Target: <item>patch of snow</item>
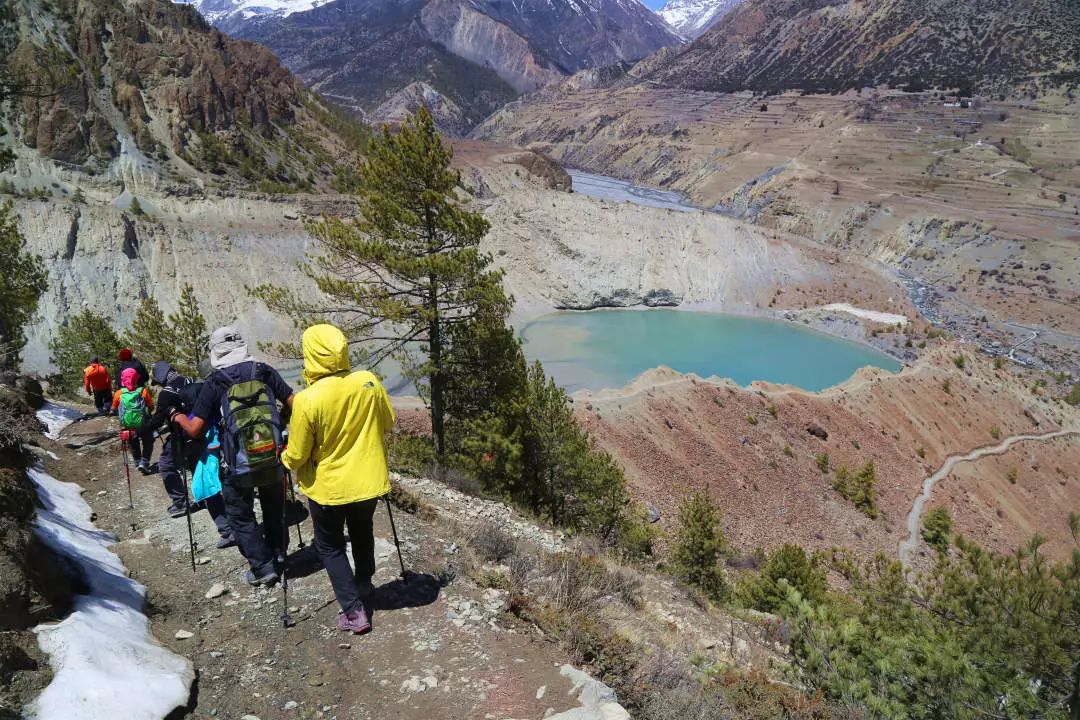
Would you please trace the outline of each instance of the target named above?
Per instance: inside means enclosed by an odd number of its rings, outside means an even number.
[[[116,541],[116,537],[93,526],[90,507],[82,498],[78,484],[60,482],[37,467],[28,471],[43,506],[35,520],[35,532],[45,545],[78,567],[89,593],[74,597],[73,612],[61,622],[36,626],[39,646],[49,656],[54,678],[37,699],[23,709],[25,717],[34,720],[161,720],[176,708],[187,704],[194,675],[191,662],[159,645],[150,633],[149,622],[144,612],[145,588],[128,577],[126,568],[110,548]]]
[[[607,685],[593,678],[586,673],[570,665],[563,665],[560,669],[560,674],[570,680],[574,685],[571,694],[576,693],[581,707],[548,716],[548,720],[631,720],[631,716],[618,702],[615,691]]]
[[[896,314],[864,309],[853,306],[848,303],[832,303],[821,307],[820,309],[846,313],[857,317],[875,322],[893,325],[906,325],[909,319],[903,315]]]
[[[46,437],[56,440],[61,431],[73,422],[80,419],[84,416],[82,412],[47,401],[36,413],[37,418],[46,425],[47,429],[45,433]]]

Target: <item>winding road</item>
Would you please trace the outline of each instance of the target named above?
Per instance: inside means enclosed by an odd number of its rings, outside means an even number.
[[[1017,435],[1009,437],[995,445],[978,448],[967,453],[949,456],[938,470],[924,480],[921,494],[916,498],[907,517],[908,537],[898,544],[898,555],[901,562],[905,567],[910,565],[910,559],[921,539],[920,532],[921,518],[925,504],[931,497],[935,485],[950,474],[957,464],[969,462],[988,456],[1002,454],[1017,443],[1028,441],[1042,441],[1073,434],[1080,434],[1080,428],[1072,427],[1042,434]]]

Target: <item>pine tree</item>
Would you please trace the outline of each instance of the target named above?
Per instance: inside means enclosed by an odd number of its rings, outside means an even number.
[[[26,343],[24,330],[37,311],[40,297],[47,288],[47,274],[42,258],[27,252],[24,239],[19,231],[11,204],[7,203],[0,210],[0,266],[3,270],[0,274],[0,369],[17,369],[20,363],[22,350]]]
[[[65,325],[60,328],[59,333],[49,342],[50,362],[57,367],[57,371],[50,379],[50,389],[59,392],[70,392],[80,387],[83,380],[83,370],[95,355],[104,361],[113,357],[121,346],[121,340],[106,318],[85,308],[81,313],[68,319]],[[114,386],[118,380],[113,369]]]
[[[208,347],[209,335],[207,323],[200,310],[193,286],[189,282],[182,289],[177,312],[169,315],[169,325],[176,348],[174,365],[182,374],[195,375],[201,362],[208,357]]]
[[[138,198],[133,196],[130,202],[129,209],[132,214],[136,216],[143,216],[144,212],[138,199]]]
[[[942,506],[935,506],[926,512],[923,518],[922,539],[940,553],[948,553],[952,531],[952,519],[946,507]]]
[[[446,453],[446,391],[453,369],[448,361],[449,343],[456,326],[471,322],[488,307],[510,305],[501,288],[501,274],[490,269],[491,258],[477,247],[489,226],[481,214],[468,210],[457,197],[461,174],[451,169],[452,150],[441,141],[429,112],[421,110],[395,133],[385,127],[381,136],[372,140],[358,174],[360,214],[353,222],[330,217],[309,227],[322,253],[303,267],[323,295],[317,302],[266,284],[252,291],[273,310],[291,317],[298,327],[318,321],[334,321],[352,342],[361,345],[367,360],[374,365],[387,357],[416,354],[405,366],[430,406],[434,446],[440,459]]]
[[[720,525],[720,511],[712,502],[706,489],[692,492],[686,499],[679,510],[679,525],[671,558],[672,571],[675,576],[700,590],[713,601],[721,601],[726,597],[728,590],[727,580],[719,561],[729,552],[726,537]]]
[[[175,335],[172,329],[167,323],[164,314],[156,300],[152,296],[143,299],[138,306],[130,329],[123,334],[123,341],[134,353],[148,365],[160,359],[174,364],[177,353],[177,345]]]

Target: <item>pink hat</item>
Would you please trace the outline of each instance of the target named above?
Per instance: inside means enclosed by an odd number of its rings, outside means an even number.
[[[122,371],[120,379],[122,387],[130,391],[136,389],[138,377],[138,371],[134,368],[127,368]]]

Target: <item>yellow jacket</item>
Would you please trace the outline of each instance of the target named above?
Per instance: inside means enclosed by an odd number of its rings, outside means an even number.
[[[381,496],[390,491],[384,436],[393,426],[395,417],[385,389],[373,373],[364,370],[351,373],[347,342],[342,332],[332,325],[320,324],[308,328],[303,334],[304,374],[308,387],[295,395],[290,423],[288,448],[281,458],[285,466],[294,471],[301,489],[306,496],[320,505],[341,505]]]

